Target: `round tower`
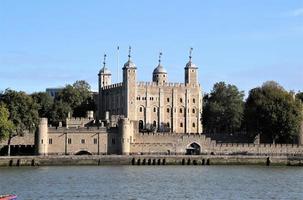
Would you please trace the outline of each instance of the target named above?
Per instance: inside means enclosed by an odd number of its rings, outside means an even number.
[[[161,64],[161,58],[162,54],[160,51],[159,57],[159,61],[158,59],[159,63],[158,66],[154,69],[153,74],[153,82],[156,82],[158,84],[163,84],[168,82],[167,72],[163,66]]]
[[[121,142],[121,151],[122,155],[129,155],[130,151],[130,145],[132,138],[132,132],[133,132],[131,124],[129,119],[127,118],[123,118],[120,120],[120,124],[119,126],[120,130]]]
[[[46,118],[40,118],[40,120],[37,132],[35,145],[36,147],[36,151],[38,155],[47,155],[48,153],[48,119]]]

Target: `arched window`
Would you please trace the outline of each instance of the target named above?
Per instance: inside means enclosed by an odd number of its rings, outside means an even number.
[[[143,112],[143,107],[140,107],[139,110],[141,112]]]
[[[192,127],[195,128],[195,123],[192,123]]]
[[[195,113],[195,109],[193,107],[192,112],[193,113]]]
[[[157,125],[156,121],[153,121],[153,127],[156,127]]]
[[[180,99],[180,103],[184,102],[183,101],[181,97]]]
[[[195,98],[193,98],[193,103],[195,103]]]
[[[179,111],[181,114],[183,111],[183,109],[181,107]]]
[[[183,127],[183,123],[180,123],[180,127]]]
[[[169,107],[168,109],[167,107],[167,113],[171,112],[170,111]]]
[[[153,110],[155,112],[157,112],[157,108],[155,106]]]

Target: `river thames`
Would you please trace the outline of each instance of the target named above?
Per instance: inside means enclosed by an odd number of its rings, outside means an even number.
[[[115,199],[122,200],[127,199],[131,200],[142,199],[229,199],[303,199],[303,168],[299,167],[275,167],[253,166],[71,166],[67,167],[40,167],[0,168],[0,194],[13,193],[18,195],[19,199],[23,200],[50,199],[58,200],[63,199]]]

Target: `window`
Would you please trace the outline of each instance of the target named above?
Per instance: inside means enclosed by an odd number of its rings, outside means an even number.
[[[49,138],[49,144],[52,144],[52,138]]]
[[[167,123],[167,127],[170,127],[170,123],[168,121]]]
[[[165,77],[165,75],[162,76]]]
[[[169,107],[168,109],[167,107],[167,113],[171,112],[170,111]]]
[[[167,98],[167,102],[170,102],[170,100],[171,99]]]
[[[195,103],[195,98],[193,98],[193,103]]]
[[[155,106],[153,110],[155,112],[157,112],[157,108]]]
[[[191,71],[194,72],[194,70]]]
[[[195,109],[192,109],[192,113],[195,113]]]
[[[195,128],[195,123],[192,123],[192,127]]]
[[[85,139],[81,139],[81,144],[85,144]]]
[[[184,102],[183,101],[181,97],[180,99],[180,103]]]
[[[153,121],[153,127],[156,127],[157,125],[156,121]]]
[[[180,111],[181,114],[183,111],[183,109],[181,107],[179,111]]]
[[[43,144],[43,139],[41,139],[41,144]]]
[[[72,139],[70,138],[68,138],[68,144],[71,144],[72,143]]]
[[[183,123],[180,123],[180,127],[183,127]]]
[[[139,109],[140,112],[143,112],[143,108],[141,106]]]
[[[97,144],[97,138],[94,138],[93,142],[95,143],[93,144]]]

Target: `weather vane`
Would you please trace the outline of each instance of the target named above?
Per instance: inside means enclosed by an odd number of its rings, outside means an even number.
[[[106,56],[108,55],[104,54],[104,59],[103,64],[105,68],[106,62]]]
[[[160,52],[159,55],[159,61],[158,59],[160,65],[161,61],[162,52]]]
[[[131,55],[131,46],[129,46],[129,54],[128,55],[130,61]]]
[[[192,53],[193,49],[191,46],[189,53],[189,58],[191,62],[192,57]]]

